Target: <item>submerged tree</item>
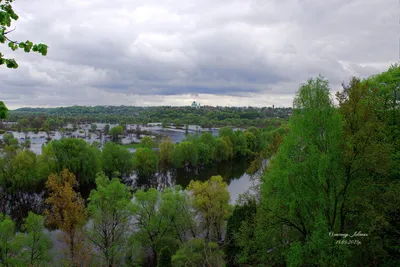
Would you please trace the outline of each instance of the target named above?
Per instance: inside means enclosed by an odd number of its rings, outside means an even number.
[[[170,167],[173,163],[173,160],[174,144],[169,136],[161,142],[159,146],[159,162],[162,168],[166,168]]]
[[[66,138],[68,139],[54,140],[44,147],[42,153],[43,156],[49,164],[52,172],[60,172],[66,169],[73,173],[79,183],[79,186],[89,186],[93,184],[96,173],[101,170],[100,151],[83,140],[82,139]]]
[[[206,240],[216,242],[222,241],[225,224],[229,214],[229,201],[230,197],[226,182],[223,182],[222,176],[212,176],[210,179],[204,182],[198,181],[191,181],[187,189],[189,191],[193,194],[192,201],[192,205],[201,217],[201,220]]]
[[[151,176],[156,173],[157,170],[158,160],[157,156],[154,151],[148,148],[138,148],[134,154],[133,158],[133,162],[134,168],[139,177],[147,177]]]
[[[22,257],[26,266],[38,266],[36,267],[47,265],[52,258],[50,253],[50,249],[54,246],[50,238],[50,235],[45,233],[44,224],[44,217],[33,213],[29,212],[28,216],[25,220],[25,222],[22,227],[22,230],[26,232],[23,238],[23,243],[25,248],[22,253]]]
[[[114,178],[110,181],[104,173],[99,173],[96,178],[96,189],[91,191],[87,209],[92,220],[88,228],[87,236],[93,244],[99,251],[104,262],[109,266],[118,266],[122,263],[127,247],[127,242],[130,231],[130,226],[129,219],[131,215],[130,203],[130,194],[126,186],[119,181],[118,179]]]
[[[49,192],[49,196],[45,201],[45,203],[50,205],[50,209],[46,209],[44,213],[46,217],[47,224],[51,227],[56,227],[63,231],[63,240],[68,247],[68,253],[71,264],[75,265],[79,263],[80,257],[79,253],[81,253],[80,249],[82,244],[81,228],[85,221],[85,216],[83,199],[81,198],[80,194],[73,189],[78,186],[75,175],[66,169],[65,169],[59,174],[53,174],[49,176],[45,186]]]
[[[112,142],[118,142],[120,139],[120,135],[124,134],[123,133],[123,127],[121,126],[115,126],[109,130],[108,134],[112,135],[111,136]]]
[[[159,192],[153,188],[145,192],[141,190],[137,191],[134,199],[135,213],[135,217],[138,231],[134,234],[133,238],[142,245],[143,248],[150,248],[152,252],[153,257],[152,263],[156,263],[161,249],[167,246],[174,253],[181,243],[186,241],[188,237],[195,236],[196,232],[194,220],[194,216],[190,208],[187,194],[179,187],[172,189],[168,189],[164,192]]]
[[[219,247],[217,243],[211,242],[207,242],[203,239],[199,238],[194,238],[183,244],[177,252],[172,258],[172,262],[173,266],[181,267],[188,266],[198,266],[217,267],[221,267],[225,266],[224,257],[224,253]]]
[[[15,231],[15,225],[11,218],[8,216],[0,213],[0,262],[1,266],[21,266],[23,263],[21,257],[22,241],[21,236],[16,236]]]
[[[111,178],[112,174],[118,171],[122,176],[124,178],[130,175],[133,171],[133,163],[132,154],[126,149],[114,143],[110,142],[105,144],[101,153],[100,160],[101,158],[101,165],[104,172],[107,176]]]

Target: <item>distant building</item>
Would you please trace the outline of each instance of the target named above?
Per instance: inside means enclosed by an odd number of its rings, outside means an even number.
[[[191,107],[195,108],[199,108],[200,107],[200,103],[196,103],[194,100],[191,106]]]

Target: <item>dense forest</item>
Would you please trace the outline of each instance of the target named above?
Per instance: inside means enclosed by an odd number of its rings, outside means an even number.
[[[187,124],[198,125],[205,128],[211,127],[230,126],[240,127],[251,126],[263,127],[267,125],[272,125],[277,121],[281,121],[288,118],[291,113],[291,108],[285,108],[265,107],[261,108],[251,107],[214,107],[210,106],[192,107],[172,107],[168,106],[152,107],[109,106],[97,106],[93,107],[79,106],[74,106],[70,107],[50,108],[22,108],[15,110],[9,112],[8,120],[13,122],[23,119],[34,122],[36,118],[36,125],[47,118],[58,119],[62,119],[67,122],[86,123],[96,122],[107,123],[136,123],[140,124],[155,123],[172,124],[182,126]]]

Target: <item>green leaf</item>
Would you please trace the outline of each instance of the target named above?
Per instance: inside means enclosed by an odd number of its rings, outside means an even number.
[[[14,59],[5,59],[5,61],[7,68],[14,68],[14,69],[18,68],[18,65]]]
[[[0,119],[6,119],[8,114],[8,109],[5,105],[3,101],[0,101]]]

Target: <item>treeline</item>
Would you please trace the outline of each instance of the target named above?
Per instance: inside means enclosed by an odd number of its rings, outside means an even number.
[[[38,156],[27,148],[26,142],[19,144],[12,134],[4,134],[1,142],[3,155],[0,159],[0,186],[10,194],[18,192],[40,192],[48,176],[52,173],[58,173],[66,168],[75,175],[80,186],[89,187],[94,186],[94,176],[102,170],[108,177],[117,177],[124,179],[130,176],[135,172],[140,179],[149,179],[159,171],[164,171],[174,168],[187,168],[191,169],[200,168],[206,165],[237,158],[246,158],[265,157],[268,152],[274,151],[282,135],[286,133],[287,129],[283,127],[270,131],[264,131],[254,127],[250,127],[245,131],[234,131],[230,128],[226,127],[220,129],[218,137],[214,137],[211,133],[206,132],[199,135],[188,135],[183,142],[175,144],[168,138],[158,144],[151,138],[146,136],[141,140],[140,147],[133,154],[119,144],[112,142],[108,142],[101,149],[101,144],[97,142],[90,144],[81,139],[71,138],[63,138],[59,140],[53,140],[42,147],[42,153]],[[118,141],[118,135],[122,133],[122,126],[116,126],[109,130],[113,140]]]
[[[23,225],[21,232],[17,232],[14,224],[10,217],[0,214],[0,265],[5,266],[204,266],[224,266],[224,253],[221,245],[226,222],[230,210],[227,186],[220,176],[214,176],[206,182],[192,181],[185,192],[179,187],[167,189],[162,192],[152,189],[146,191],[138,190],[133,196],[126,186],[116,178],[111,179],[103,173],[96,174],[96,189],[92,190],[86,208],[80,194],[76,191],[77,181],[75,175],[66,169],[58,174],[51,174],[45,183],[49,193],[45,201],[47,206],[43,216],[30,212]],[[44,228],[59,229],[58,239],[61,244],[53,244],[51,235]]]
[[[258,127],[275,126],[288,118],[292,112],[292,108],[279,108],[265,107],[261,108],[251,107],[246,108],[228,107],[218,107],[204,106],[199,108],[185,107],[172,107],[168,106],[156,107],[140,107],[118,106],[97,106],[93,107],[79,106],[71,106],[73,107],[51,108],[22,108],[15,110],[9,111],[7,120],[11,122],[16,122],[22,119],[25,119],[32,123],[31,127],[36,129],[39,123],[44,121],[49,117],[71,123],[93,123],[97,122],[118,124],[122,121],[131,124],[145,124],[153,122],[160,122],[165,125],[170,124],[181,126],[188,124],[200,125],[205,128],[229,126],[238,127],[254,126]]]
[[[399,254],[400,240],[399,230],[400,216],[400,138],[400,116],[399,112],[400,94],[400,65],[394,65],[385,72],[363,80],[353,77],[348,85],[343,84],[343,90],[335,95],[339,104],[335,107],[330,96],[330,89],[328,81],[321,77],[311,79],[300,87],[293,102],[294,108],[289,123],[289,131],[275,156],[272,157],[263,177],[261,189],[258,196],[250,196],[235,207],[227,227],[227,256],[228,266],[400,266]]]

